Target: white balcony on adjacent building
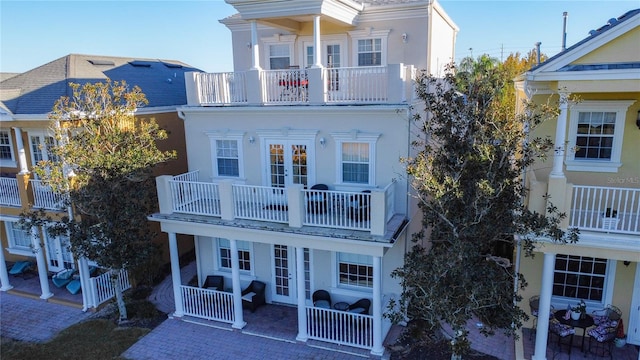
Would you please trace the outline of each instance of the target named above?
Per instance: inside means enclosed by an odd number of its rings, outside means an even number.
[[[624,234],[636,235],[640,234],[640,189],[634,188],[628,188],[606,187],[573,185],[573,191],[570,212],[569,226],[588,231]]]

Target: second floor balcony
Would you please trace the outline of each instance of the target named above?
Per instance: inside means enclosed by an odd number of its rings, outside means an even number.
[[[330,105],[353,104],[393,104],[404,103],[413,96],[413,67],[400,64],[390,64],[385,66],[272,70],[254,69],[242,72],[208,73],[200,73],[194,72],[185,74],[188,106],[243,106],[274,105]]]

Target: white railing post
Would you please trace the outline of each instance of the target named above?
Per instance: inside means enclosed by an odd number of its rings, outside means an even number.
[[[231,180],[222,180],[219,184],[220,206],[221,216],[222,220],[233,220],[235,217],[234,210],[233,181]]]
[[[389,64],[387,68],[388,69],[387,76],[387,86],[386,90],[387,94],[387,101],[390,103],[401,103],[405,100],[404,97],[405,92],[404,71],[404,64]]]
[[[156,177],[157,197],[158,197],[159,211],[162,214],[172,214],[173,210],[172,189],[171,191],[170,181],[172,180],[172,176],[166,175]]]
[[[263,87],[261,83],[261,79],[260,74],[261,70],[257,69],[251,69],[246,72],[246,82],[247,100],[249,105],[259,105],[263,103],[263,95],[262,91]]]
[[[385,202],[386,200],[385,191],[377,189],[371,192],[370,203],[370,230],[372,235],[384,235],[386,230],[386,206]]]
[[[304,195],[303,189],[303,185],[299,184],[295,184],[290,186],[286,189],[287,193],[288,200],[289,226],[294,228],[298,228],[302,227],[303,222],[305,214]]]
[[[171,272],[173,287],[174,299],[175,307],[175,311],[173,315],[176,317],[181,317],[184,315],[182,294],[180,289],[181,283],[181,278],[179,260],[179,254],[178,250],[176,233],[170,232],[168,233],[170,254],[171,268]]]
[[[327,88],[325,79],[326,69],[321,67],[307,69],[308,77],[308,86],[309,104],[314,105],[323,105],[326,101]]]
[[[185,87],[187,102],[187,106],[198,106],[202,104],[199,98],[200,92],[197,86],[197,82],[196,78],[201,74],[197,72],[184,72],[185,80]]]

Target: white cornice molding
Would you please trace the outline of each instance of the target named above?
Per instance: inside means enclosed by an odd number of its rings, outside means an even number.
[[[321,112],[326,114],[335,115],[372,114],[370,115],[391,114],[395,114],[399,111],[408,109],[410,105],[378,105],[356,106],[327,106],[323,105],[315,106],[208,106],[204,107],[196,106],[187,106],[179,107],[177,110],[187,115],[205,114],[240,113],[250,115],[262,115],[266,113],[273,114],[279,114],[316,113]]]
[[[590,80],[640,80],[640,69],[613,69],[611,70],[599,70],[577,71],[561,71],[545,72],[537,74],[529,74],[526,78],[530,81],[545,81]]]

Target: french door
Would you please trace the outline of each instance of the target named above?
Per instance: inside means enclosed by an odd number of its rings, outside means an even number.
[[[291,304],[295,304],[297,300],[296,291],[296,277],[295,254],[294,248],[284,245],[275,244],[273,247],[273,280],[272,299],[276,302]]]
[[[267,141],[268,161],[268,185],[272,187],[283,188],[292,184],[301,184],[306,187],[308,183],[307,151],[310,145],[309,141],[272,141]]]
[[[64,237],[53,237],[46,235],[46,250],[48,270],[52,272],[58,272],[65,269],[75,268],[73,256],[69,248],[68,238]]]

